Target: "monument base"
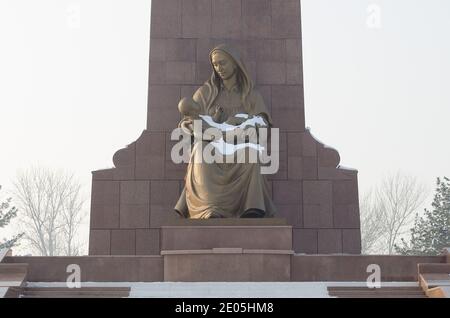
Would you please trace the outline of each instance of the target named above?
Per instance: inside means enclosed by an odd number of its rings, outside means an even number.
[[[284,219],[266,218],[268,219],[220,219],[198,220],[180,220],[173,224],[179,224],[175,225],[162,226],[161,231],[161,251],[186,250],[207,250],[217,248],[234,248],[264,250],[292,250],[292,226],[282,225],[287,223]]]
[[[292,240],[292,226],[288,226],[285,219],[269,218],[265,219],[235,219],[179,220],[171,225],[161,227],[161,254],[164,260],[164,281],[204,282],[211,281],[219,282],[240,281],[290,281],[291,271]]]
[[[250,250],[238,248],[218,248],[220,249],[202,250],[164,251],[161,252],[164,258],[164,281],[169,282],[285,282],[290,281],[291,273],[291,257],[294,251],[284,250]]]

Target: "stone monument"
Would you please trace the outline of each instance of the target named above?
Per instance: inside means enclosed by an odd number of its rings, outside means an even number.
[[[317,141],[305,127],[304,112],[300,0],[152,0],[147,127],[138,139],[113,155],[114,168],[93,172],[89,255],[158,255],[170,245],[168,237],[183,236],[182,230],[172,227],[179,221],[173,210],[184,189],[187,164],[173,164],[170,154],[174,143],[169,136],[182,118],[176,106],[182,97],[191,96],[211,75],[211,65],[208,57],[211,49],[222,43],[227,43],[237,48],[246,64],[250,75],[262,97],[273,121],[273,126],[280,128],[280,168],[276,174],[268,176],[269,194],[276,208],[276,218],[285,218],[288,227],[278,224],[280,232],[290,231],[281,244],[283,250],[293,249],[296,253],[319,254],[345,253],[360,254],[360,230],[357,171],[339,166],[340,157],[337,151]],[[238,218],[232,225],[247,225],[234,228],[238,236],[243,231],[260,231],[252,224]],[[249,242],[244,248],[262,248],[263,242]],[[239,247],[223,245],[218,241],[218,245],[207,248]],[[188,244],[188,249],[196,249],[195,241]],[[198,238],[210,230],[207,226]],[[264,227],[263,231],[272,231]]]

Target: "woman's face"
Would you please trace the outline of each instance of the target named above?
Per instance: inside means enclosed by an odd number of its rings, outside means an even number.
[[[212,64],[214,68],[214,70],[218,73],[222,80],[227,80],[234,76],[237,68],[236,64],[233,59],[229,57],[229,55],[223,52],[219,51],[215,51],[212,55]]]

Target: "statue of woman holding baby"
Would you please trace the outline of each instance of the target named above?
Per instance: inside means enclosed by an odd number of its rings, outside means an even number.
[[[207,138],[195,138],[185,180],[185,187],[175,207],[175,211],[183,217],[197,219],[220,218],[243,218],[272,217],[276,211],[270,195],[267,180],[260,170],[260,163],[222,163],[218,162],[208,163],[194,160],[211,140]],[[272,126],[272,120],[261,95],[253,87],[253,83],[239,55],[233,48],[222,44],[213,49],[210,53],[210,60],[213,70],[211,77],[204,85],[197,90],[193,97],[192,105],[185,100],[180,102],[179,108],[184,116],[178,125],[186,132],[193,135],[194,131],[194,120],[192,113],[197,113],[211,116],[215,121],[239,124],[239,118],[233,117],[237,114],[246,114],[250,116],[260,116],[268,128]],[[245,134],[245,129],[251,128],[243,128],[241,133]]]

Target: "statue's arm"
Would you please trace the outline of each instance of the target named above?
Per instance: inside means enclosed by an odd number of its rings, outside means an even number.
[[[194,119],[190,117],[186,116],[180,121],[179,126],[186,134],[193,135],[194,133]],[[199,113],[206,114],[205,107],[205,100],[204,96],[205,92],[204,86],[197,89],[197,90],[193,95],[192,99],[198,104],[200,105],[202,109]],[[202,125],[203,131],[211,126],[208,125],[208,124],[203,121]]]
[[[269,130],[272,125],[272,119],[262,96],[258,91],[254,90],[253,93],[251,103],[252,103],[252,107],[254,111],[254,115],[262,118],[264,125],[256,124],[256,132],[259,143],[266,143],[270,135],[270,130]],[[266,133],[261,134],[261,129],[265,129]]]
[[[251,100],[253,115],[262,117],[264,120],[265,124],[270,128],[273,124],[272,119],[269,111],[267,107],[261,94],[256,90],[255,89],[252,93]]]
[[[214,127],[211,127],[206,121],[199,119],[194,120],[191,118],[186,117],[180,124],[180,128],[187,134],[193,136],[197,139],[201,139],[203,140],[210,141],[217,138],[220,133],[218,129]],[[201,135],[197,135],[197,131],[194,128],[195,121],[197,124],[198,123],[201,121],[202,126]],[[218,130],[216,131],[218,132],[213,132],[212,129]]]

